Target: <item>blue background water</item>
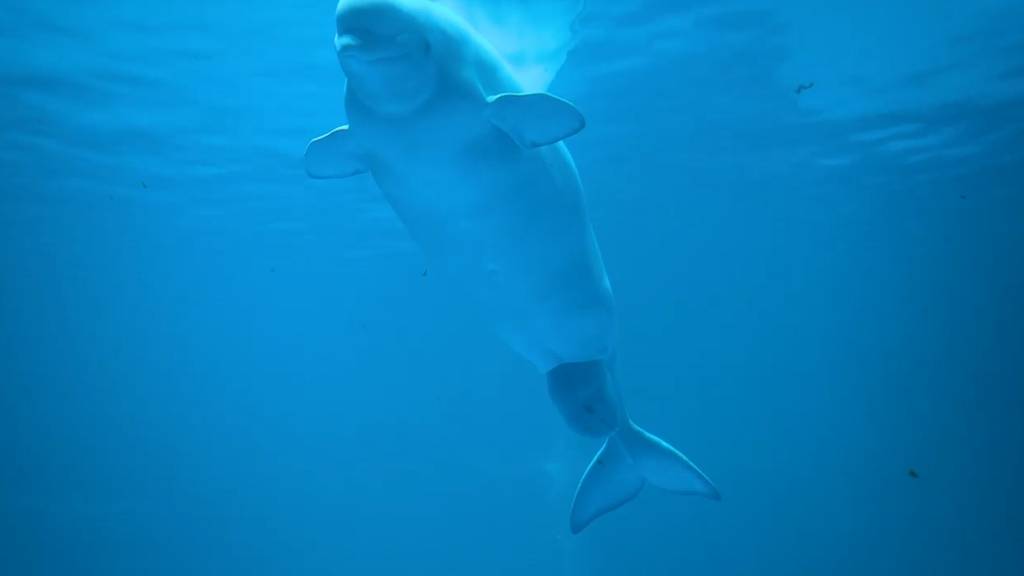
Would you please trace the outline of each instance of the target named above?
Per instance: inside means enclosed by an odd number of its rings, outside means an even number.
[[[877,2],[592,0],[577,24],[580,37],[551,89],[585,111],[589,128],[571,141],[621,311],[621,375],[635,419],[675,443],[706,470],[725,495],[720,504],[646,490],[637,501],[570,538],[566,518],[573,487],[596,445],[566,431],[547,401],[542,379],[464,312],[423,270],[423,259],[367,179],[313,183],[302,172],[301,154],[309,138],[341,123],[342,78],[331,50],[333,2],[27,2],[1,1],[0,47],[0,573],[21,574],[1019,574],[1024,570],[1024,258],[1024,10],[1018,2]],[[796,96],[796,84],[814,81],[815,88]]]

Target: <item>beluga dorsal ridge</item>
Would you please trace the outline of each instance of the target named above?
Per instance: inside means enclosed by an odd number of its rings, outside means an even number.
[[[424,0],[342,0],[337,6],[335,48],[346,79],[345,109],[349,122],[311,141],[306,152],[306,170],[314,178],[341,178],[368,172],[428,259],[429,268],[459,287],[505,342],[545,374],[551,400],[571,430],[604,442],[582,477],[572,505],[569,528],[575,534],[602,515],[630,501],[647,483],[674,492],[719,498],[710,480],[678,450],[635,425],[625,410],[613,372],[616,342],[614,298],[587,213],[578,173],[563,141],[584,129],[585,119],[571,102],[545,92],[526,93],[499,53],[464,21],[442,5]]]

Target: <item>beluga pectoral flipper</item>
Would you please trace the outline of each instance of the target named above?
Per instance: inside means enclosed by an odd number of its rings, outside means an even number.
[[[343,178],[367,172],[360,155],[359,150],[347,125],[337,128],[311,141],[307,147],[305,155],[305,164],[307,173],[314,178]]]
[[[345,105],[349,124],[312,141],[306,152],[306,169],[313,178],[341,178],[368,171],[427,258],[429,268],[462,290],[483,317],[489,319],[502,339],[546,376],[550,398],[569,427],[580,434],[605,441],[579,483],[569,518],[573,534],[632,499],[647,484],[682,493],[718,499],[718,492],[705,475],[678,450],[635,425],[626,413],[612,369],[616,346],[614,297],[585,207],[580,179],[564,141],[584,128],[585,118],[570,102],[542,91],[528,92],[493,46],[443,4],[424,0],[341,0],[337,8],[335,48],[347,79]]]
[[[553,144],[576,134],[585,127],[585,119],[576,107],[568,101],[547,93],[533,93],[529,94],[502,94],[487,98],[486,117],[497,127],[508,134],[516,143],[525,148],[532,148]]]

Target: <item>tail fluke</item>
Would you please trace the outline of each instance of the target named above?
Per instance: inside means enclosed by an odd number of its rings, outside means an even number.
[[[621,506],[636,496],[645,485],[645,479],[635,468],[622,443],[614,435],[607,438],[603,446],[591,462],[579,483],[573,502],[570,518],[570,527],[573,534],[579,533],[596,518]]]
[[[607,439],[604,445],[589,465],[580,482],[573,502],[570,520],[570,527],[573,534],[577,534],[597,518],[621,506],[635,497],[646,483],[677,493],[699,495],[716,500],[720,498],[719,492],[705,475],[681,453],[659,438],[638,427],[631,422],[627,422],[621,429]]]

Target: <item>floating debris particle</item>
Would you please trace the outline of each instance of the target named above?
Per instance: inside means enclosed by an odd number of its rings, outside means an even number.
[[[800,84],[795,88],[794,93],[798,95],[814,87],[814,81],[806,84]]]

